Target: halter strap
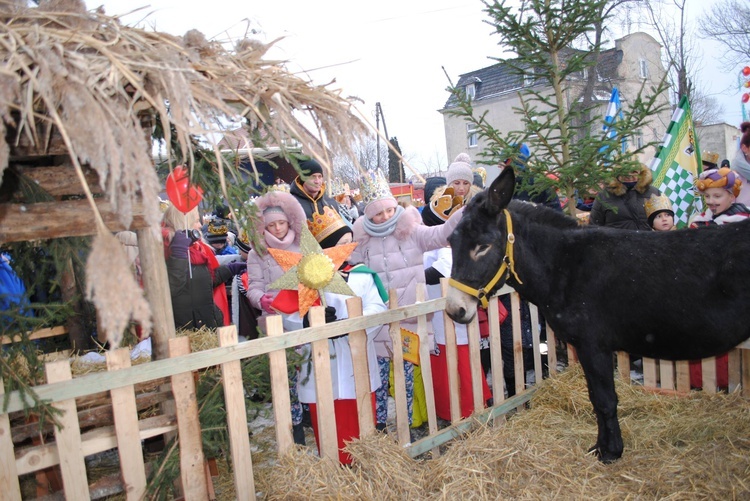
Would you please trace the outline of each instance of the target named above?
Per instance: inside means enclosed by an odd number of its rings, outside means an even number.
[[[487,309],[488,303],[488,294],[504,275],[507,280],[507,276],[512,273],[519,285],[523,283],[518,276],[515,270],[513,251],[513,244],[515,241],[515,237],[513,233],[512,220],[508,210],[504,208],[504,213],[506,217],[507,235],[505,254],[502,264],[489,282],[483,287],[479,289],[475,289],[457,281],[453,278],[449,278],[449,285],[478,299],[483,307]]]

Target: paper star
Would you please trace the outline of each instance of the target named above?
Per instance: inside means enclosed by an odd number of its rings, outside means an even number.
[[[329,292],[352,296],[356,295],[337,271],[350,255],[358,243],[352,243],[326,249],[322,249],[307,227],[303,225],[300,240],[300,252],[293,252],[284,250],[268,248],[269,252],[286,273],[268,286],[272,289],[298,290],[300,316],[304,316],[315,301],[319,298],[325,307],[325,302],[323,292]]]

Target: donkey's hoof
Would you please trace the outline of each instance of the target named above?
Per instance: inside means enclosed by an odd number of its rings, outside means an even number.
[[[603,451],[601,447],[597,444],[588,449],[588,454],[592,454],[600,461],[605,464],[610,464],[617,460],[621,457],[621,453],[614,453]]]

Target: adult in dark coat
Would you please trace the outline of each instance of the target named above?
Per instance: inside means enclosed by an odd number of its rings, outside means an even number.
[[[312,220],[313,213],[322,214],[324,205],[332,208],[336,213],[340,213],[339,206],[335,199],[326,194],[326,186],[322,167],[318,162],[313,159],[308,159],[300,163],[300,168],[303,174],[296,177],[290,188],[290,193],[298,200],[302,207],[308,220]]]
[[[644,205],[646,200],[653,195],[660,196],[660,191],[651,185],[652,181],[652,170],[647,166],[642,164],[640,170],[628,176],[619,176],[597,195],[590,213],[590,224],[625,229],[651,231]]]

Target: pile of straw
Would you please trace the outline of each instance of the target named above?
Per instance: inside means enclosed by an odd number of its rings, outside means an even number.
[[[356,463],[350,468],[342,468],[300,451],[281,459],[274,469],[259,471],[257,484],[266,499],[320,499],[343,498],[370,499],[548,499],[705,498],[726,499],[747,498],[750,494],[750,406],[739,394],[713,396],[697,392],[685,397],[655,395],[629,385],[618,385],[620,419],[625,446],[624,458],[607,466],[585,452],[596,441],[596,425],[581,369],[574,366],[561,375],[543,382],[531,402],[531,408],[513,416],[502,426],[478,426],[470,433],[452,443],[441,457],[433,460],[411,460],[392,439],[380,434],[349,444]]]

